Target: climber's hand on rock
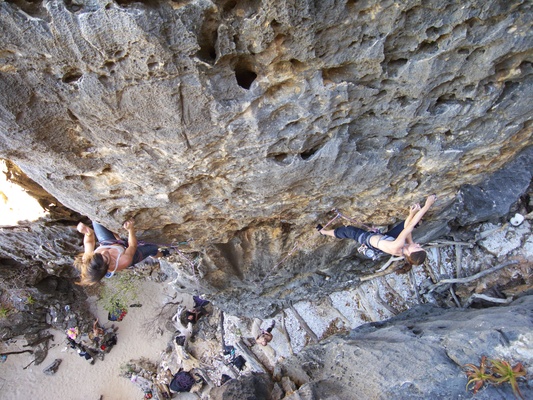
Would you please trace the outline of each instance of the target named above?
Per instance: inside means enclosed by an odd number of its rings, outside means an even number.
[[[433,195],[428,196],[427,201],[426,199],[425,207],[428,208],[435,203],[436,199],[437,199],[437,195],[435,194],[431,194]]]
[[[89,234],[91,233],[91,229],[86,225],[84,223],[80,222],[77,226],[78,233],[79,232],[83,234]]]
[[[132,219],[128,219],[123,225],[124,229],[128,230],[129,231],[134,229],[134,220]]]

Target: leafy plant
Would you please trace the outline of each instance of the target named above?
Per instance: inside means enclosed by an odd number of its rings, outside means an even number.
[[[35,304],[36,300],[30,295],[28,295],[28,297],[26,299],[26,303],[27,305],[31,305]]]
[[[497,384],[501,384],[507,381],[511,386],[513,391],[516,397],[523,399],[523,397],[518,387],[517,378],[524,377],[526,376],[526,370],[519,361],[513,368],[509,362],[502,360],[497,360],[491,359],[490,362],[492,365],[491,370],[494,377],[493,383]]]
[[[10,314],[11,310],[11,309],[2,305],[1,307],[0,305],[0,319],[5,319]]]
[[[465,372],[468,378],[468,381],[466,386],[466,390],[469,390],[469,386],[473,385],[473,394],[477,393],[479,389],[481,389],[486,382],[492,382],[494,378],[490,371],[487,371],[487,357],[482,355],[481,360],[479,368],[473,364],[467,364],[463,367],[467,370]]]
[[[128,306],[137,299],[137,295],[138,285],[140,280],[139,276],[130,271],[121,271],[121,273],[114,276],[110,279],[106,280],[99,296],[99,302],[106,311],[112,313],[118,309],[127,310]]]
[[[506,382],[510,384],[516,397],[523,399],[523,397],[519,390],[517,379],[521,377],[525,377],[527,373],[525,367],[519,362],[513,368],[509,362],[503,360],[489,359],[485,356],[482,356],[480,366],[478,367],[472,364],[465,364],[464,366],[468,381],[466,387],[467,391],[472,385],[473,394],[477,393],[478,390],[482,388],[485,383],[500,385]]]

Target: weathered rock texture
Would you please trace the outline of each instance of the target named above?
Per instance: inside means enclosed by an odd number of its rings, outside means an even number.
[[[278,371],[279,377],[290,377],[299,389],[294,395],[284,399],[353,399],[357,398],[380,399],[457,399],[470,397],[464,390],[467,380],[462,368],[465,363],[479,364],[480,357],[484,355],[490,358],[505,359],[514,365],[513,360],[517,358],[526,363],[533,361],[533,354],[531,350],[533,297],[529,296],[515,301],[511,306],[471,311],[453,311],[423,307],[404,313],[399,317],[385,322],[365,325],[343,337],[337,336],[319,345],[311,346],[296,356],[284,362]],[[479,393],[475,398],[484,399],[513,399],[510,384],[499,387],[492,387]],[[525,399],[533,397],[533,389],[527,385],[527,380],[519,384]]]
[[[332,217],[326,213],[335,207],[356,218],[377,223],[390,223],[403,215],[409,204],[435,191],[441,196],[433,217],[444,220],[427,234],[446,233],[449,221],[472,222],[477,200],[488,206],[483,219],[501,216],[531,182],[531,148],[524,153],[519,172],[507,169],[513,199],[492,199],[493,192],[478,186],[532,143],[533,30],[532,5],[527,1],[297,1],[128,1],[86,0],[30,2],[15,0],[0,2],[0,156],[13,162],[65,206],[116,229],[130,216],[147,235],[162,242],[195,238],[192,249],[202,254],[202,290],[219,294],[219,306],[241,303],[240,311],[270,313],[281,301],[314,296],[339,288],[363,266],[350,254],[353,249],[347,242],[322,241],[311,227]],[[317,289],[311,273],[327,266],[339,277]],[[463,184],[470,184],[452,208],[455,195]],[[355,267],[347,272],[337,266],[348,259]],[[496,213],[491,201],[499,202]]]
[[[93,318],[86,302],[87,295],[82,288],[74,284],[75,273],[72,267],[72,258],[69,254],[78,250],[79,246],[76,240],[69,240],[74,234],[75,230],[71,227],[60,226],[56,220],[54,226],[43,226],[41,222],[17,227],[0,228],[0,308],[4,313],[0,319],[0,340],[4,341],[24,334],[29,341],[33,335],[38,335],[48,328],[63,330],[77,326],[85,332],[92,326]]]

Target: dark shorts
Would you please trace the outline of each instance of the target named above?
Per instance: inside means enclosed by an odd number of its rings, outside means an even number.
[[[374,232],[370,232],[353,226],[344,226],[335,229],[334,232],[336,238],[343,239],[351,239],[356,241],[361,244],[364,244],[373,248],[369,243],[370,238],[378,233]],[[397,238],[404,228],[404,221],[403,221],[397,225],[382,235],[390,236],[396,238]]]

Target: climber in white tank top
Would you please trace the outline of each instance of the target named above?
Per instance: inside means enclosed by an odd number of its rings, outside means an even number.
[[[119,265],[120,257],[124,254],[125,250],[124,246],[117,244],[113,245],[102,245],[97,248],[94,253],[102,254],[103,259],[110,268],[114,265],[114,269],[112,271],[108,271],[104,277],[109,278],[113,276],[117,270]]]
[[[128,239],[121,239],[118,235],[96,222],[92,221],[93,229],[80,222],[77,227],[77,231],[84,234],[84,253],[79,254],[75,257],[74,265],[80,272],[81,278],[80,285],[91,285],[96,283],[104,277],[110,278],[117,272],[139,263],[148,257],[155,257],[157,258],[170,255],[172,250],[167,248],[160,249],[159,245],[152,243],[138,242],[135,235],[134,223],[131,219],[124,223],[123,227],[128,231]],[[100,246],[96,248],[97,241]]]
[[[319,232],[323,235],[330,236],[340,239],[349,238],[360,242],[378,251],[395,256],[403,256],[408,264],[413,265],[419,265],[425,261],[426,253],[420,244],[414,242],[412,238],[412,233],[415,227],[433,204],[438,197],[434,194],[427,197],[424,207],[420,207],[418,203],[410,207],[408,216],[402,226],[402,230],[395,234],[385,235],[364,230],[353,226],[347,226],[328,230],[324,229],[320,226]]]

